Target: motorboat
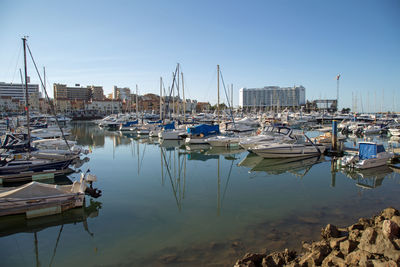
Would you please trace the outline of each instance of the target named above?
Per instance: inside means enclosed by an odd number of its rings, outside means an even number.
[[[268,144],[276,142],[285,143],[293,143],[297,141],[297,137],[291,128],[283,126],[268,126],[257,135],[253,136],[245,137],[240,140],[239,145],[243,148],[248,150],[252,148],[261,144]]]
[[[69,209],[83,206],[85,197],[85,193],[90,193],[93,197],[97,197],[101,195],[101,191],[92,188],[92,183],[97,181],[97,176],[88,173],[84,174],[82,172],[80,182],[76,181],[71,185],[53,185],[36,182],[32,182],[18,187],[1,188],[0,193],[0,216],[19,214],[26,214],[27,219],[43,216],[57,214]]]
[[[372,168],[385,165],[393,158],[394,154],[390,152],[387,152],[382,144],[377,144],[373,142],[359,142],[359,149],[357,155],[352,155],[346,156],[341,159],[341,165],[355,168],[360,169],[365,169]]]
[[[240,141],[240,137],[238,136],[229,136],[220,135],[212,137],[206,139],[206,142],[210,144],[213,147],[232,147],[232,146],[236,147],[238,146]]]
[[[264,145],[259,145],[250,149],[250,151],[264,158],[281,158],[304,157],[308,157],[320,155],[325,152],[325,146],[320,144],[306,143],[301,144],[295,143],[296,144],[278,143],[274,143],[270,144]]]

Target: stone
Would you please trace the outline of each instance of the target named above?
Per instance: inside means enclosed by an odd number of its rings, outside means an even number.
[[[327,255],[331,252],[331,249],[327,242],[321,241],[319,242],[314,242],[311,247],[311,252],[310,252],[305,255],[300,259],[299,264],[302,266],[306,265],[309,266],[319,266]]]
[[[357,224],[354,224],[349,227],[348,226],[348,231],[351,231],[356,229],[359,230],[364,230],[364,224],[359,223],[355,223]]]
[[[166,254],[168,255],[164,255],[159,258],[159,262],[160,261],[165,264],[169,264],[176,263],[179,257],[177,256],[179,255],[173,254]]]
[[[337,227],[331,224],[328,224],[325,228],[321,230],[321,236],[326,239],[331,238],[335,238],[339,237],[340,233],[337,228]]]
[[[384,235],[391,239],[392,239],[398,236],[399,232],[399,226],[394,222],[390,220],[384,220],[382,226],[382,231]]]
[[[242,259],[237,261],[235,265],[235,267],[248,267],[257,266],[261,265],[263,259],[266,255],[265,254],[251,253],[247,253]]]
[[[400,215],[399,211],[391,207],[385,209],[381,212],[381,216],[385,218],[386,219],[390,219],[394,216],[398,216]]]
[[[377,234],[373,227],[368,227],[362,234],[360,241],[359,247],[362,246],[366,246],[372,244],[374,244],[376,239]]]
[[[356,250],[352,252],[345,257],[345,262],[347,265],[354,266],[364,266],[360,263],[364,263],[369,260],[370,257],[371,259],[371,253],[361,250]]]
[[[262,260],[262,266],[280,266],[285,265],[292,261],[296,258],[296,253],[295,251],[291,251],[287,249],[286,249],[282,252],[275,252],[268,255]]]
[[[375,216],[374,218],[374,222],[375,226],[381,227],[383,222],[385,219],[383,216]]]
[[[340,243],[346,240],[348,238],[346,237],[341,237],[337,238],[332,238],[330,239],[330,243],[329,243],[332,250],[339,249],[339,247]]]
[[[349,234],[348,239],[351,240],[358,242],[359,242],[361,238],[362,232],[361,230],[356,229],[349,232]]]
[[[366,232],[371,228],[367,228],[364,232],[361,238],[360,243],[358,246],[359,249],[366,251],[373,254],[379,254],[383,255],[388,258],[393,260],[396,262],[400,262],[400,252],[395,245],[388,237],[384,235],[382,231],[377,231],[373,230],[375,234],[370,231]]]
[[[344,254],[342,255],[347,255],[353,251],[357,247],[358,243],[358,242],[351,240],[347,240],[340,243],[340,251]]]
[[[321,266],[346,266],[345,260],[343,259],[343,255],[338,251],[332,251],[322,262]]]
[[[390,220],[397,224],[399,227],[400,229],[400,216],[393,216]]]
[[[397,267],[398,265],[392,260],[387,261],[383,261],[376,259],[372,260],[370,260],[370,261],[372,265],[372,266],[377,267]]]
[[[358,222],[360,224],[364,226],[364,230],[365,229],[368,227],[373,226],[374,222],[372,219],[364,218],[360,218]]]

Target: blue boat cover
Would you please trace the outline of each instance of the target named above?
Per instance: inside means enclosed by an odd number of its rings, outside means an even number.
[[[162,120],[159,120],[155,121],[148,121],[148,124],[158,124],[162,123]]]
[[[378,145],[371,143],[360,143],[359,146],[359,158],[362,160],[367,159],[376,158],[377,154],[377,153],[384,152],[385,150],[383,146],[384,145]]]
[[[123,124],[122,126],[125,127],[129,127],[133,125],[138,124],[138,120],[134,120],[136,121],[129,121]]]
[[[170,122],[172,123],[166,124],[163,126],[164,130],[171,130],[175,129],[174,124],[174,122]]]
[[[196,135],[202,134],[205,136],[211,135],[214,134],[218,134],[220,133],[219,129],[219,125],[211,125],[205,124],[201,124],[193,127],[189,127],[187,130],[188,133],[194,135],[198,134]]]

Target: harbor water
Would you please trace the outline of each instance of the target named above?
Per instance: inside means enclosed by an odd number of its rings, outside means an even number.
[[[26,220],[23,215],[0,218],[0,253],[3,266],[207,266],[230,266],[247,252],[273,251],[287,248],[300,249],[302,240],[315,240],[319,238],[320,229],[328,223],[344,226],[351,224],[361,217],[370,217],[389,205],[400,209],[400,175],[388,167],[359,173],[339,171],[329,157],[312,158],[299,161],[269,160],[260,158],[240,149],[217,149],[204,146],[186,147],[177,141],[161,142],[157,139],[143,138],[114,131],[106,131],[91,123],[75,123],[72,130],[72,137],[80,145],[90,147],[89,159],[81,168],[82,172],[88,169],[98,177],[97,187],[103,191],[102,197],[95,199],[86,196],[85,208],[71,210],[59,215]],[[56,178],[56,182],[65,183],[78,178],[78,173],[62,178]],[[387,138],[379,140],[387,144]]]

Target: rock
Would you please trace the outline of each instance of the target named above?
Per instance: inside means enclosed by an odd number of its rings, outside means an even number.
[[[385,219],[389,219],[389,220],[394,216],[398,216],[400,215],[399,211],[391,207],[385,209],[381,212],[381,216],[385,218]]]
[[[321,230],[321,236],[326,239],[331,238],[331,237],[335,238],[339,237],[340,233],[337,228],[337,227],[331,224],[328,224],[325,228]]]
[[[364,230],[365,229],[368,227],[369,227],[373,226],[374,222],[372,219],[364,218],[360,218],[358,222],[360,224],[364,226]]]
[[[348,239],[351,240],[358,242],[359,242],[361,238],[362,232],[361,230],[356,229],[349,232],[349,234]]]
[[[263,254],[253,253],[248,253],[240,260],[238,260],[234,266],[237,267],[246,267],[257,266],[261,265],[263,258],[267,255]]]
[[[397,224],[399,227],[400,229],[400,216],[393,216],[390,220]]]
[[[307,254],[300,258],[299,264],[302,266],[319,266],[327,255],[331,252],[331,248],[330,247],[326,242],[320,241],[321,242],[316,242],[312,244],[311,248],[311,252]]]
[[[321,265],[322,266],[346,266],[346,264],[342,254],[338,251],[332,251],[323,261]]]
[[[377,234],[375,230],[371,227],[369,227],[363,232],[361,237],[359,246],[366,246],[372,244],[374,244],[376,239]]]
[[[398,236],[399,232],[399,227],[397,224],[390,220],[385,220],[383,221],[382,230],[383,234],[389,238],[392,239]]]
[[[363,263],[367,262],[371,257],[371,253],[361,250],[356,250],[352,252],[345,257],[345,262],[347,265],[354,266],[363,266],[362,262]]]
[[[168,255],[164,255],[159,258],[159,262],[160,261],[165,264],[169,264],[176,263],[179,257],[177,256],[179,255],[173,254],[166,254]]]
[[[349,227],[348,226],[348,231],[351,231],[356,229],[359,230],[364,230],[364,224],[359,223],[355,223],[357,224],[354,224]]]
[[[281,254],[282,253],[275,252],[262,259],[262,266],[274,267],[283,266],[285,263],[285,261]]]
[[[351,240],[347,240],[340,243],[340,251],[344,254],[342,255],[347,255],[353,251],[357,247],[358,243],[358,242]]]
[[[374,260],[370,260],[370,264],[371,262],[372,266],[377,267],[395,267],[399,266],[395,262],[391,260],[387,261],[384,261],[376,259]]]
[[[373,254],[380,254],[384,256],[397,262],[400,262],[400,252],[387,236],[384,235],[382,231],[376,231],[374,230],[370,231],[368,227],[364,232],[361,238],[360,243],[358,246],[359,249],[366,251]]]
[[[290,251],[287,249],[285,249],[284,252],[275,252],[268,255],[262,260],[262,266],[279,266],[286,265],[290,262],[294,260],[296,257],[296,252],[294,251]]]
[[[346,237],[340,237],[338,238],[331,238],[330,241],[330,246],[332,250],[339,249],[339,247],[340,243],[346,240],[348,238]]]
[[[374,218],[374,222],[375,226],[380,227],[381,227],[383,222],[385,219],[384,217],[379,215],[380,216],[375,216]]]

